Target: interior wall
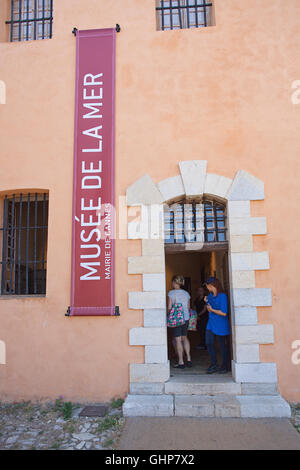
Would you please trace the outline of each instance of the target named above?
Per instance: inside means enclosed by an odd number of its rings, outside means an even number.
[[[223,286],[227,292],[229,284],[226,274],[226,261],[227,253],[223,251],[214,252],[215,260],[215,264],[212,260],[212,252],[200,252],[186,253],[166,254],[166,294],[172,287],[172,277],[177,274],[181,274],[185,277],[191,277],[191,290],[192,302],[196,297],[196,292],[198,287],[200,287],[207,277],[215,274],[217,278],[221,281]]]
[[[227,253],[222,251],[218,251],[220,252],[216,252],[216,276],[221,282],[223,287],[228,294],[227,290],[229,286],[229,283],[226,274],[226,261]]]
[[[207,252],[203,253],[196,253],[186,253],[166,254],[166,293],[172,288],[172,277],[177,274],[181,274],[185,277],[191,277],[191,289],[192,303],[196,297],[196,291],[210,274],[210,265],[211,253]]]

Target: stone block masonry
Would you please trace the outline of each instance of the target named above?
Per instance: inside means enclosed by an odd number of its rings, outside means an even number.
[[[126,194],[128,206],[141,206],[143,215],[140,227],[140,237],[142,245],[142,256],[128,257],[128,274],[141,274],[143,283],[143,292],[128,292],[128,309],[144,310],[144,328],[131,328],[129,335],[130,345],[145,347],[145,364],[130,364],[130,394],[124,405],[125,413],[139,416],[144,406],[149,416],[161,413],[161,416],[175,415],[180,416],[255,416],[254,403],[254,396],[262,406],[257,406],[257,416],[285,416],[289,413],[284,401],[277,393],[277,368],[275,363],[261,363],[259,344],[272,344],[274,340],[273,325],[258,325],[257,307],[272,307],[272,292],[268,286],[256,286],[255,271],[271,269],[268,251],[258,252],[253,251],[253,235],[265,235],[267,231],[267,222],[265,217],[251,217],[251,201],[264,200],[264,183],[243,170],[238,171],[233,179],[212,173],[207,173],[207,162],[203,160],[179,161],[179,174],[165,179],[155,184],[149,175],[140,178],[129,187]],[[169,381],[170,367],[167,357],[165,270],[165,263],[163,229],[160,225],[159,218],[162,214],[162,205],[184,197],[201,199],[205,194],[227,202],[227,219],[231,292],[231,310],[233,357],[232,365],[233,383],[224,388],[207,384],[175,384]],[[155,239],[147,237],[147,226],[152,205],[159,208],[159,215],[155,221]],[[128,226],[130,238],[137,239],[137,223],[132,223]],[[213,389],[213,395],[218,391],[218,399],[204,391]],[[163,399],[156,411],[154,404],[159,401],[157,394]],[[189,387],[197,393],[194,397],[187,393]],[[235,390],[234,397],[230,391],[228,398],[228,390]],[[247,399],[243,393],[248,393],[251,398]],[[277,403],[279,412],[275,411]],[[220,390],[224,390],[223,396]]]

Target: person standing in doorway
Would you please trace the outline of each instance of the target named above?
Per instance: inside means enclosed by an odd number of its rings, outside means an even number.
[[[178,363],[174,367],[181,369],[185,368],[183,357],[183,353],[186,352],[187,362],[187,367],[192,367],[191,357],[190,352],[190,344],[187,335],[190,313],[190,294],[183,289],[184,283],[184,277],[181,275],[175,275],[172,280],[172,287],[173,289],[168,292],[168,314],[175,303],[181,303],[183,307],[185,323],[182,325],[172,328],[173,332],[173,337],[175,340],[176,351],[178,356]]]
[[[225,373],[229,371],[229,354],[227,340],[228,336],[230,333],[230,329],[228,317],[228,301],[227,296],[223,289],[221,282],[217,279],[213,277],[209,277],[205,283],[210,294],[205,298],[207,302],[207,309],[209,313],[209,318],[206,329],[206,343],[208,352],[211,360],[211,364],[207,370],[207,374],[211,374],[216,372]],[[222,359],[222,363],[220,369],[218,366],[215,344],[215,337],[217,340],[221,351]]]
[[[197,329],[199,333],[200,338],[200,342],[198,346],[196,346],[196,349],[200,349],[202,350],[206,349],[206,344],[205,340],[206,328],[209,317],[205,300],[204,299],[205,295],[205,291],[203,287],[199,287],[197,290],[197,296],[194,303],[195,309],[197,312]]]

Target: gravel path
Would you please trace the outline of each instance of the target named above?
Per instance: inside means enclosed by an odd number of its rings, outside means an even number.
[[[121,410],[122,400],[116,400],[109,405],[105,417],[82,417],[78,415],[84,406],[79,404],[64,403],[61,398],[54,403],[34,404],[28,402],[9,404],[0,404],[0,449],[29,450],[40,450],[53,449],[70,450],[115,449],[124,423]]]

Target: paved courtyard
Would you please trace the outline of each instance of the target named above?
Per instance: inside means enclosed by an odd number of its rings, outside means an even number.
[[[127,418],[119,446],[119,450],[140,450],[144,449],[151,450],[270,450],[300,450],[300,435],[289,419],[280,419],[268,418],[261,419],[221,418],[185,418],[174,417],[170,418]],[[296,419],[300,422],[300,416]]]

